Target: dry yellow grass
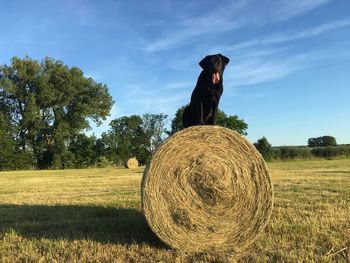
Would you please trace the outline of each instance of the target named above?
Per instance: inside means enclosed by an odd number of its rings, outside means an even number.
[[[140,210],[140,186],[143,167],[134,170],[122,169],[98,169],[49,171],[0,172],[0,262],[237,262],[350,262],[350,159],[346,160],[285,162],[269,163],[275,194],[274,209],[269,224],[255,242],[240,255],[220,254],[187,254],[168,248],[150,231]]]

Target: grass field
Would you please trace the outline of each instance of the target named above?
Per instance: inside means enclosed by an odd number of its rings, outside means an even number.
[[[141,212],[140,205],[140,185],[143,169],[130,170],[109,168],[79,170],[0,172],[0,262],[237,262],[350,262],[350,159],[343,160],[283,162],[269,163],[275,191],[275,203],[272,217],[264,232],[259,236],[256,242],[240,255],[214,254],[188,254],[173,250],[164,245],[149,229]]]

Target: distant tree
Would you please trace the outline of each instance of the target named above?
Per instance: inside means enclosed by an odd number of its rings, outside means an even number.
[[[318,142],[318,138],[309,138],[308,141],[308,146],[311,147],[316,147],[321,143]]]
[[[243,135],[247,135],[246,131],[248,127],[248,124],[243,121],[245,120],[239,118],[237,115],[231,116],[226,115],[224,112],[219,109],[218,108],[217,117],[217,125],[225,127],[234,130]],[[177,111],[173,120],[172,121],[171,126],[171,130],[168,135],[170,135],[182,129],[183,129],[182,120],[183,113],[185,108],[187,105],[180,107]]]
[[[96,142],[97,140],[95,136],[88,136],[84,134],[79,134],[72,137],[69,143],[69,150],[74,156],[74,166],[77,168],[86,167],[91,166],[95,164],[97,159],[97,154],[98,152],[96,148]]]
[[[329,136],[320,136],[322,137],[310,138],[308,140],[308,146],[311,147],[320,147],[335,146],[337,145],[335,137]]]
[[[91,78],[86,78],[80,68],[66,66],[62,61],[46,58],[40,62],[27,57],[23,59],[14,56],[10,66],[4,65],[0,66],[0,100],[10,112],[10,122],[14,133],[14,137],[22,151],[34,153],[38,168],[45,168],[49,167],[60,168],[65,166],[64,162],[71,158],[67,147],[68,139],[89,127],[89,119],[99,124],[108,116],[113,102],[106,85],[96,82]]]
[[[107,147],[102,139],[103,138],[97,138],[95,144],[95,148],[94,146],[95,150],[96,156],[97,159],[101,158],[106,157],[106,149]]]
[[[266,138],[267,137],[263,137],[257,141],[254,145],[256,148],[260,153],[264,159],[264,160],[269,161],[272,159],[273,152],[271,144],[270,144]]]
[[[139,160],[140,163],[144,164],[147,162],[149,154],[147,151],[147,146],[148,144],[146,135],[142,127],[142,118],[136,114],[131,116],[125,116],[112,120],[110,124],[110,129],[106,132],[102,134],[101,142],[105,148],[106,157],[110,160],[118,164],[124,163],[128,158],[135,157]]]
[[[122,164],[129,158],[136,157],[141,164],[147,164],[156,150],[164,140],[166,136],[165,121],[168,115],[162,114],[145,114],[141,117],[138,115],[124,116],[111,121],[109,130],[102,134],[102,138],[97,140],[96,143],[97,151],[102,152],[105,157],[118,164]]]
[[[322,146],[324,147],[331,146],[335,146],[337,145],[336,138],[332,136],[322,136]]]
[[[161,144],[164,140],[166,136],[165,121],[167,119],[167,115],[160,113],[162,114],[144,114],[142,118],[142,128],[146,137],[147,145],[146,143],[146,148],[150,155],[153,155],[156,150]]]
[[[237,115],[231,116],[227,116],[223,111],[219,110],[218,109],[217,121],[217,125],[228,128],[234,130],[243,135],[247,135],[247,133],[246,131],[248,127],[248,124],[243,121],[245,120],[239,118]]]
[[[171,131],[167,133],[170,135],[173,134],[178,131],[183,129],[184,128],[182,122],[182,118],[184,111],[187,106],[188,105],[185,105],[181,107],[176,111],[175,116],[171,123]]]

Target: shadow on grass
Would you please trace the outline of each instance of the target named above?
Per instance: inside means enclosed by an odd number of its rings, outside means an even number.
[[[109,207],[70,205],[47,206],[45,205],[22,205],[0,204],[0,231],[3,233],[12,229],[24,237],[31,238],[66,239],[70,240],[85,239],[93,240],[104,243],[131,244],[146,244],[153,247],[167,248],[155,235],[149,227],[142,213],[135,209],[121,209]]]

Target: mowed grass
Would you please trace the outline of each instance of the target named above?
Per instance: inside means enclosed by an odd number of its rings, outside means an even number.
[[[350,159],[346,160],[282,162],[268,163],[274,185],[275,199],[273,212],[270,222],[254,243],[239,255],[225,254],[189,254],[171,249],[162,243],[150,230],[141,212],[140,189],[143,168],[132,170],[111,168],[55,171],[34,171],[0,172],[0,262],[237,262],[350,262]]]

